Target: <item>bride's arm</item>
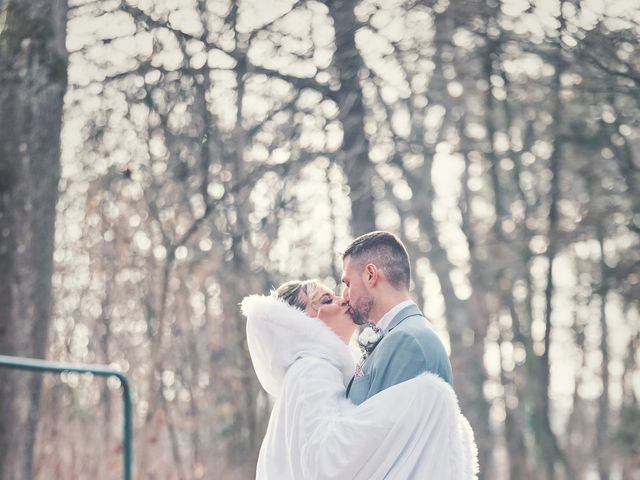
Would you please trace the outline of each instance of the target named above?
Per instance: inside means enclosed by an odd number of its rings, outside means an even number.
[[[373,418],[368,418],[358,413],[356,407],[345,398],[345,388],[341,373],[327,362],[317,358],[306,358],[296,361],[286,374],[282,396],[280,400],[281,414],[286,415],[286,443],[293,446],[291,454],[299,457],[300,467],[305,479],[343,479],[370,478],[366,476],[358,476],[360,472],[372,467],[375,462],[371,455],[375,453],[376,446],[381,444],[391,428],[389,422],[378,422]],[[292,458],[293,463],[299,459]]]
[[[292,462],[298,462],[304,479],[328,480],[333,479],[373,480],[386,478],[390,474],[411,479],[416,471],[437,479],[472,479],[470,459],[461,457],[469,454],[469,444],[459,440],[460,416],[455,395],[449,385],[433,375],[427,374],[389,388],[357,406],[344,398],[345,389],[340,372],[324,361],[316,358],[299,360],[290,369],[286,376],[281,405],[285,416],[286,443],[297,447],[290,450]]]

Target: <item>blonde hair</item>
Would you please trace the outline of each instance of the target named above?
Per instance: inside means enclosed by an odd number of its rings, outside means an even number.
[[[274,296],[297,308],[304,311],[309,305],[316,310],[319,308],[314,304],[316,299],[316,294],[322,285],[318,280],[307,280],[303,281],[297,280],[292,280],[280,285],[273,293]]]

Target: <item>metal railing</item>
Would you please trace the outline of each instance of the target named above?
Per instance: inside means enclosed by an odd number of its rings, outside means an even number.
[[[40,372],[92,374],[98,376],[108,377],[113,376],[117,377],[121,383],[124,409],[123,432],[123,462],[124,480],[132,480],[132,412],[130,388],[127,378],[123,373],[104,365],[75,364],[12,356],[0,355],[0,367]]]

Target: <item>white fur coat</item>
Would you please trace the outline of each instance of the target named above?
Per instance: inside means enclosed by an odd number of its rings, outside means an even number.
[[[416,378],[389,388],[357,406],[345,398],[345,387],[355,370],[348,348],[320,321],[274,297],[253,295],[242,300],[242,310],[247,319],[247,338],[252,361],[258,377],[265,390],[276,399],[259,457],[257,468],[257,480],[366,480],[381,479],[470,480],[476,478],[477,464],[473,432],[459,409],[456,395],[448,384],[434,375],[426,373]]]

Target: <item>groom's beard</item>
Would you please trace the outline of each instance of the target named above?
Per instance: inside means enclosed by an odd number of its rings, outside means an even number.
[[[355,311],[352,311],[351,316],[351,318],[354,324],[358,325],[362,325],[366,323],[368,321]]]
[[[355,305],[350,306],[350,310],[351,318],[354,324],[359,325],[363,325],[369,322],[369,315],[372,309],[373,303],[372,299],[363,299]]]

